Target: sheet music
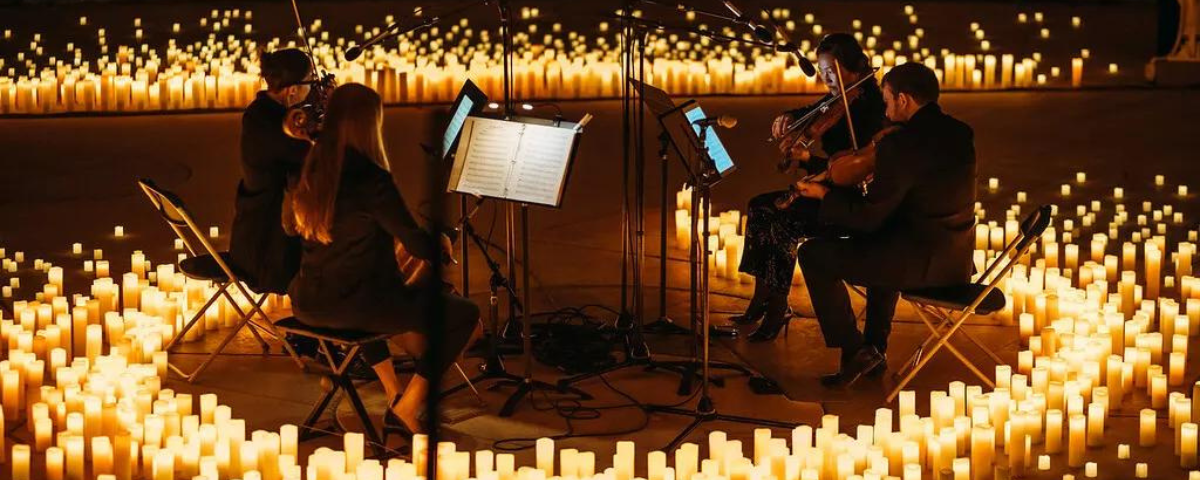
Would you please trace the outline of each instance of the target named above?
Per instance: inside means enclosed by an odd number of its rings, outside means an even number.
[[[535,125],[525,125],[513,169],[509,176],[506,193],[509,198],[530,203],[547,204],[556,204],[558,200],[576,130],[555,127]]]
[[[469,117],[464,130],[465,150],[461,170],[455,190],[476,195],[506,198],[507,182],[520,143],[522,124],[475,117]]]
[[[564,128],[474,117],[468,117],[463,130],[460,154],[451,173],[450,190],[469,194],[543,205],[557,206],[562,192],[577,130],[573,128]]]

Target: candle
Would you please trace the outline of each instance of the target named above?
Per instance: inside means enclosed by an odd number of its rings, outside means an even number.
[[[118,225],[114,227],[114,236],[120,238],[124,236],[124,230],[123,226]]]
[[[1135,478],[1149,478],[1148,471],[1148,464],[1140,462],[1135,465]]]
[[[219,237],[219,228],[216,226],[210,226],[209,231],[209,237],[211,238],[215,238]]]
[[[31,453],[29,445],[20,444],[12,446],[12,451],[11,465],[12,480],[30,480],[30,471]]]
[[[1144,447],[1152,447],[1157,444],[1156,429],[1156,418],[1157,414],[1155,410],[1149,408],[1140,410],[1139,423],[1139,446]]]
[[[1180,446],[1180,467],[1186,469],[1193,469],[1197,467],[1197,423],[1189,422],[1180,425],[1180,438],[1179,442]],[[15,456],[15,446],[14,448],[14,458]]]
[[[1069,416],[1068,452],[1068,466],[1072,468],[1078,468],[1082,466],[1084,457],[1086,428],[1087,418],[1081,414],[1077,414]]]

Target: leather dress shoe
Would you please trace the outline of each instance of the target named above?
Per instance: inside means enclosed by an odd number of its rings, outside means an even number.
[[[839,372],[822,375],[819,380],[822,385],[828,387],[849,386],[856,382],[863,375],[874,377],[880,376],[887,370],[886,356],[874,347],[864,345],[849,361],[843,364]]]

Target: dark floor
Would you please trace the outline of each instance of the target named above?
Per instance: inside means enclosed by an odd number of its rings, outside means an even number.
[[[18,296],[27,299],[41,280],[29,267],[37,257],[66,267],[68,289],[87,285],[80,260],[69,255],[72,242],[83,242],[85,250],[101,247],[117,272],[127,269],[130,251],[141,248],[154,262],[172,261],[171,234],[134,186],[135,179],[147,176],[180,193],[203,225],[218,225],[227,234],[237,177],[238,115],[224,113],[204,115],[0,120],[0,162],[10,174],[0,178],[0,247],[28,252]],[[1056,202],[1068,207],[1094,198],[1110,203],[1112,186],[1125,186],[1131,206],[1143,198],[1175,204],[1193,227],[1200,214],[1194,195],[1180,198],[1171,193],[1179,183],[1200,189],[1200,169],[1194,161],[1200,146],[1195,112],[1200,111],[1200,92],[1192,90],[1113,90],[1047,93],[949,94],[942,100],[946,110],[975,127],[979,157],[980,198],[991,220],[1001,214],[1019,191],[1028,191],[1031,203]],[[563,103],[568,119],[590,112],[598,117],[587,129],[562,210],[532,210],[533,311],[596,303],[616,307],[619,300],[621,183],[620,112],[617,102]],[[752,349],[739,340],[717,340],[713,357],[746,364],[779,381],[788,396],[753,396],[743,377],[734,377],[713,392],[721,412],[809,423],[818,421],[821,412],[839,414],[845,427],[872,420],[887,382],[865,382],[848,391],[827,391],[818,386],[816,375],[833,367],[833,356],[823,347],[813,319],[794,320],[789,337]],[[241,341],[195,385],[168,383],[179,390],[217,392],[252,429],[299,422],[320,388],[316,377],[300,373],[284,356],[259,357],[250,341]],[[773,172],[775,156],[763,139],[771,118],[785,106],[805,102],[800,98],[715,98],[703,100],[708,110],[740,117],[738,130],[720,132],[740,165],[737,174],[717,188],[716,208],[738,208],[756,192],[783,187],[787,180]],[[484,393],[488,407],[475,407],[469,392],[449,399],[459,420],[450,426],[462,449],[489,448],[497,439],[562,433],[568,426],[537,397],[537,411],[526,403],[511,420],[494,416],[508,389]],[[391,108],[385,126],[393,168],[404,193],[414,206],[427,197],[426,165],[416,145],[430,128],[431,108]],[[648,245],[646,316],[652,320],[658,316],[658,168],[651,145],[647,145]],[[644,431],[568,441],[566,445],[596,450],[605,465],[615,438],[637,440],[641,452],[658,448],[687,422],[655,414]],[[607,376],[608,383],[644,402],[674,402],[677,377],[664,373],[644,373],[632,369]],[[1106,451],[1089,454],[1103,465],[1102,478],[1130,478],[1133,464],[1115,460],[1116,444],[1133,442],[1139,398],[1114,418]],[[670,238],[667,314],[686,324],[685,257]],[[644,417],[632,408],[602,411],[601,419],[573,421],[575,432],[603,433],[637,427]],[[950,380],[972,380],[949,356],[938,356],[913,385],[921,392],[944,388]],[[924,328],[907,308],[901,308],[892,341],[893,367],[923,338]],[[714,280],[714,319],[743,308],[749,286]],[[1011,361],[1015,356],[1016,329],[983,323],[968,328]],[[1170,449],[1144,452],[1134,448],[1135,458],[1152,463],[1152,472],[1176,472]],[[588,405],[624,404],[628,402],[599,379],[580,385],[599,399]],[[683,337],[651,337],[651,350],[665,358],[688,352]],[[486,278],[476,251],[472,254],[471,294],[476,301],[486,302]],[[1090,180],[1064,201],[1057,186],[1073,180],[1075,171],[1087,171]],[[811,309],[801,284],[794,291],[791,304],[803,315]],[[494,207],[488,206],[474,222],[480,231],[490,231]],[[367,390],[368,405],[377,412],[384,402],[378,390]],[[669,191],[677,189],[682,177],[672,158]],[[1167,193],[1154,190],[1153,175],[1166,174]],[[560,376],[550,368],[538,367],[537,378],[552,381]],[[750,428],[718,423],[712,426],[749,436]],[[988,177],[999,177],[1001,189],[990,194],[984,186]],[[198,362],[196,355],[178,354],[172,357],[182,365]],[[126,238],[112,238],[113,225],[124,225]],[[353,422],[348,406],[342,406],[341,418]],[[1188,378],[1196,378],[1200,365],[1190,365]],[[520,360],[508,362],[509,370],[520,371]],[[494,242],[504,237],[497,227]]]

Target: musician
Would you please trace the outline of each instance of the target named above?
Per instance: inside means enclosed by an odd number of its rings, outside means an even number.
[[[300,102],[307,96],[312,72],[312,63],[306,54],[296,49],[285,49],[261,54],[261,75],[268,88],[259,92],[242,116],[241,147],[241,163],[243,176],[238,186],[230,246],[232,263],[256,292],[285,293],[299,265],[301,247],[299,239],[285,234],[280,222],[284,193],[289,178],[297,176],[311,142],[290,137],[283,132],[284,117],[289,107]]]
[[[371,88],[353,83],[337,87],[330,96],[322,134],[307,157],[291,203],[296,230],[303,239],[303,255],[300,269],[289,290],[297,319],[312,326],[396,334],[391,338],[419,359],[416,373],[404,388],[396,377],[386,341],[363,346],[363,354],[380,379],[391,403],[385,423],[408,433],[421,431],[418,416],[428,392],[429,380],[443,374],[464,349],[478,327],[479,309],[468,299],[443,292],[440,288],[407,285],[394,256],[394,242],[399,242],[415,257],[430,262],[448,258],[452,250],[448,236],[437,238],[417,224],[392,178],[381,134],[382,120],[382,98]],[[436,363],[425,356],[427,330],[431,322],[439,322],[444,330]]]
[[[822,383],[829,386],[853,383],[862,373],[874,369],[884,361],[878,343],[885,345],[899,290],[967,283],[972,272],[972,232],[975,195],[975,154],[972,128],[944,113],[937,102],[940,87],[933,71],[919,63],[908,63],[895,67],[882,79],[887,119],[901,125],[900,129],[881,138],[876,145],[875,173],[865,196],[809,182],[797,184],[801,194],[820,201],[819,220],[855,232],[850,238],[826,237],[811,239],[799,248],[799,261],[827,347],[841,349],[840,371],[822,377]],[[874,325],[880,338],[866,338],[858,331],[844,282],[868,287],[868,303],[877,305],[868,311],[867,325]]]
[[[750,341],[766,341],[774,339],[787,321],[788,297],[796,261],[796,248],[801,238],[821,233],[817,220],[818,200],[800,198],[785,210],[775,207],[775,200],[786,195],[788,191],[775,191],[756,196],[749,202],[745,250],[739,270],[756,278],[754,294],[744,314],[734,317],[734,323],[746,325],[762,320],[762,325],[748,337]],[[838,69],[840,64],[842,86],[847,87],[872,74],[869,59],[853,36],[845,33],[834,33],[824,37],[816,48],[820,75],[831,93],[814,104],[818,104],[840,91]],[[864,142],[882,128],[884,117],[884,102],[875,78],[868,78],[858,87],[861,91],[849,106],[856,138]],[[782,153],[803,163],[806,171],[814,173],[824,170],[826,159],[800,145],[794,134],[780,144]],[[830,154],[853,148],[849,127],[843,118],[820,136],[821,151]],[[807,113],[807,108],[786,112],[775,120],[772,132],[776,138],[784,137],[788,124]]]

